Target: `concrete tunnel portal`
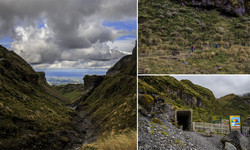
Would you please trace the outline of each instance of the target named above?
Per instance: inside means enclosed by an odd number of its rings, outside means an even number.
[[[192,110],[176,110],[175,113],[175,120],[178,124],[178,125],[182,127],[183,130],[190,131],[192,130]]]

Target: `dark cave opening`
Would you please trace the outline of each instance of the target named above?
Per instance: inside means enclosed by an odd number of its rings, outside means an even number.
[[[191,131],[192,129],[192,111],[188,110],[177,110],[176,113],[176,120],[178,123],[178,125],[182,126],[182,129],[187,131]]]

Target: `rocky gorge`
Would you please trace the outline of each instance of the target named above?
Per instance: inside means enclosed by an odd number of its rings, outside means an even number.
[[[125,56],[126,60],[122,59],[118,62],[119,67],[114,67],[104,76],[84,76],[84,86],[80,85],[75,86],[71,85],[61,86],[60,88],[52,87],[46,82],[45,73],[41,72],[37,73],[33,69],[29,64],[14,52],[0,46],[0,125],[0,149],[6,150],[23,149],[86,149],[81,145],[93,143],[98,139],[105,138],[106,139],[111,135],[132,133],[130,131],[136,131],[136,64],[136,46],[132,55]],[[69,91],[67,97],[71,92],[73,96],[76,89],[78,94],[82,90],[81,96],[72,103],[70,99],[65,98],[61,91]],[[132,146],[136,147],[136,139],[130,141]],[[66,90],[63,89],[65,86]]]

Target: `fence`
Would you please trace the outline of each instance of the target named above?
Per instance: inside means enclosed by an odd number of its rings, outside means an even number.
[[[208,123],[198,122],[193,122],[193,131],[211,131],[221,134],[228,134],[229,132],[229,125],[219,124]],[[245,134],[249,134],[249,132],[250,128],[245,126],[243,126],[242,129]]]

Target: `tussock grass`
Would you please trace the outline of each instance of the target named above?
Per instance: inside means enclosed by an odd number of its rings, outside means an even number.
[[[249,15],[238,17],[229,17],[221,15],[217,10],[202,10],[201,8],[195,9],[191,7],[181,6],[178,2],[157,0],[153,1],[141,0],[138,6],[139,12],[138,39],[139,73],[213,73],[211,74],[218,73],[250,73],[249,62],[250,45],[249,38]],[[181,53],[180,58],[174,59],[162,59],[152,62],[149,57],[164,57],[171,56],[173,51],[177,51]],[[218,69],[213,66],[217,63],[222,65],[224,69]],[[190,52],[191,45],[195,45],[195,50],[193,55]],[[183,59],[182,55],[194,56]],[[218,43],[219,47],[218,49],[214,48],[216,43]],[[145,71],[145,67],[150,71]],[[194,63],[196,64],[194,68]]]
[[[86,144],[82,146],[81,150],[117,150],[136,150],[137,148],[137,132],[135,131],[130,131],[132,132],[116,135],[112,135],[106,138],[99,139],[94,143],[90,144]]]

